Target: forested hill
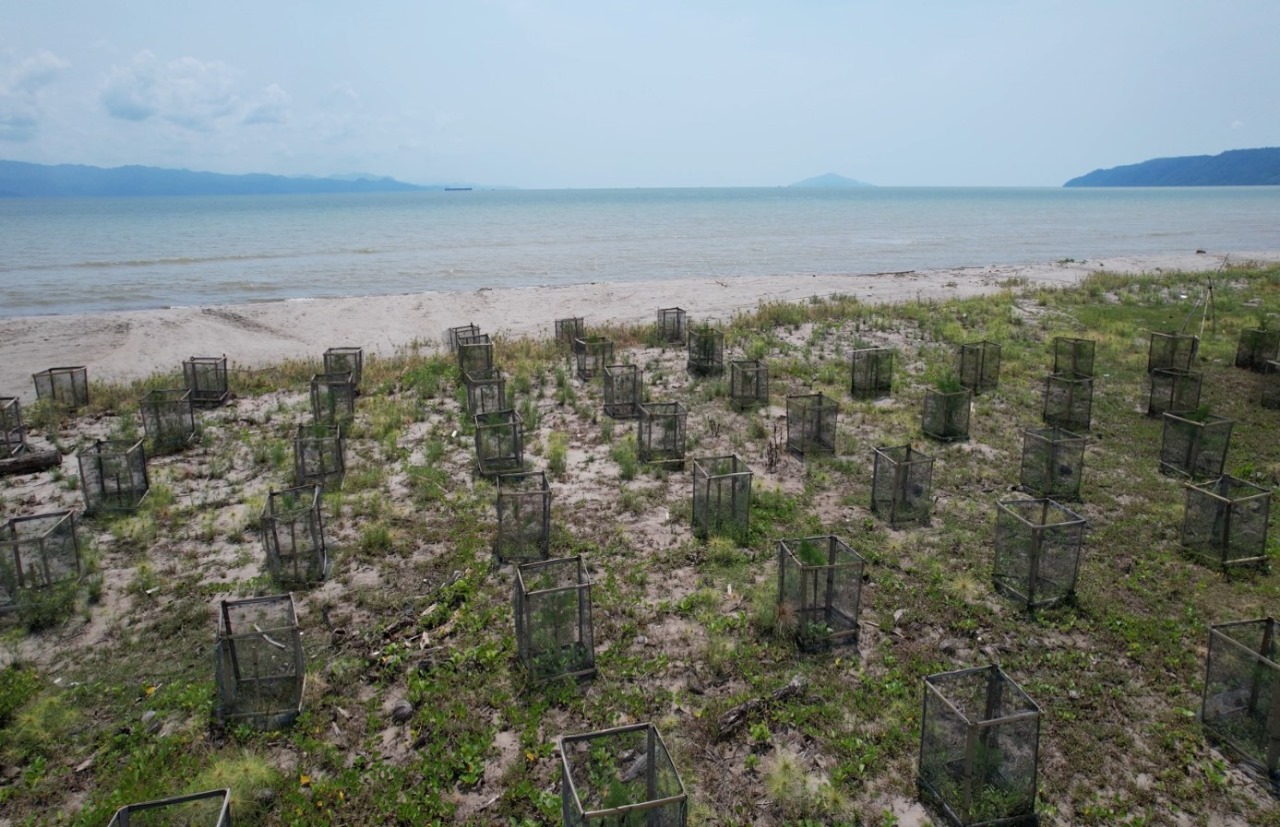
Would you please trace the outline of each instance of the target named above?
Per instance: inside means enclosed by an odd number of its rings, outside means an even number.
[[[1239,186],[1280,185],[1280,148],[1258,148],[1227,151],[1215,156],[1190,156],[1153,159],[1141,163],[1097,170],[1065,182],[1065,187],[1180,186]]]

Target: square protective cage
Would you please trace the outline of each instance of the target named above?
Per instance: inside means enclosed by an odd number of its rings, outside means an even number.
[[[310,396],[314,424],[337,426],[350,424],[354,420],[356,388],[351,381],[351,373],[317,374],[311,379]]]
[[[502,474],[497,476],[495,502],[497,525],[493,551],[498,564],[510,562],[521,563],[545,559],[549,556],[551,491],[545,471]]]
[[[1216,480],[1198,485],[1187,484],[1180,543],[1191,553],[1207,563],[1226,569],[1238,566],[1266,567],[1268,560],[1266,548],[1271,490],[1225,474]]]
[[[1096,344],[1093,340],[1067,337],[1055,337],[1053,341],[1053,365],[1052,372],[1056,374],[1071,374],[1087,377],[1093,377]]]
[[[687,319],[686,312],[678,307],[657,310],[656,328],[658,337],[661,342],[684,344],[687,333]]]
[[[801,650],[813,651],[842,646],[858,647],[858,621],[865,560],[835,534],[797,539],[785,539],[778,542],[779,585],[778,590],[778,620],[781,627],[793,630]]]
[[[724,370],[724,333],[717,328],[706,326],[691,330],[688,335],[687,370],[695,376],[713,376],[722,374]]]
[[[557,342],[576,352],[576,341],[585,338],[584,323],[584,317],[569,317],[554,320],[554,337]]]
[[[260,522],[268,573],[280,584],[303,585],[319,582],[327,578],[331,565],[325,540],[321,499],[323,488],[319,485],[305,485],[282,490],[270,492]]]
[[[851,397],[858,399],[877,399],[892,396],[892,377],[895,351],[891,348],[874,347],[853,350],[851,357]]]
[[[456,340],[456,351],[460,375],[465,376],[469,373],[478,373],[494,369],[494,347],[491,337],[487,334],[476,334],[469,336],[459,336]]]
[[[0,397],[0,459],[8,458],[20,454],[26,449],[25,430],[22,419],[20,400],[16,397]]]
[[[971,390],[975,395],[998,388],[1001,358],[1001,346],[988,341],[960,344],[958,351],[959,369],[958,373],[961,386]]]
[[[82,489],[86,505],[86,513],[93,515],[101,513],[127,513],[135,511],[149,490],[146,450],[141,440],[131,443],[124,440],[99,440],[77,454]]]
[[[697,538],[706,539],[713,535],[725,535],[741,543],[746,542],[749,530],[752,472],[745,462],[735,455],[694,458],[692,481],[693,533]]]
[[[1258,372],[1265,370],[1267,362],[1280,358],[1280,328],[1274,329],[1253,328],[1241,331],[1235,359],[1235,366]]]
[[[591,585],[582,556],[526,563],[517,567],[515,576],[514,605],[517,644],[521,660],[535,681],[542,681],[566,677],[580,680],[596,673],[592,624]]]
[[[1197,480],[1208,480],[1222,475],[1235,421],[1228,418],[1212,414],[1166,412],[1163,416],[1163,432],[1159,467],[1163,473],[1182,476]]]
[[[871,510],[889,521],[894,528],[909,524],[928,524],[933,504],[931,488],[934,459],[908,445],[874,448],[874,463]]]
[[[1023,490],[1035,496],[1061,500],[1079,500],[1083,473],[1083,463],[1086,441],[1084,437],[1059,427],[1025,429],[1021,466],[1020,485]]]
[[[231,789],[222,789],[126,805],[117,810],[107,827],[169,827],[176,824],[185,827],[232,827],[231,804]]]
[[[341,487],[345,472],[345,454],[346,440],[341,426],[313,425],[299,425],[294,438],[294,480],[296,485],[321,485],[332,490]]]
[[[480,328],[474,324],[466,324],[447,328],[443,336],[446,350],[450,353],[456,354],[458,349],[459,339],[471,337],[480,335]]]
[[[598,336],[591,336],[584,339],[575,340],[576,371],[578,378],[583,381],[589,381],[601,375],[606,367],[614,362],[614,345],[612,340]]]
[[[1201,715],[1202,724],[1211,736],[1228,747],[1245,762],[1247,767],[1270,781],[1274,791],[1280,792],[1280,624],[1273,618],[1267,618],[1218,624],[1210,627]]]
[[[969,439],[969,427],[971,400],[971,391],[964,389],[957,391],[944,391],[928,387],[925,392],[922,414],[922,431],[925,435],[943,442],[961,441]]]
[[[499,367],[493,369],[467,373],[463,377],[467,392],[467,413],[472,416],[510,408],[506,397],[505,378]]]
[[[477,470],[483,476],[517,472],[523,470],[523,440],[522,419],[516,411],[507,409],[474,416]]]
[[[1152,331],[1150,340],[1147,370],[1149,374],[1158,369],[1168,369],[1190,371],[1198,352],[1199,338],[1190,334]]]
[[[183,389],[158,389],[150,391],[140,400],[139,405],[144,430],[154,455],[183,450],[195,437],[194,411],[190,390]]]
[[[637,426],[637,454],[640,461],[647,463],[683,464],[685,457],[687,411],[681,402],[651,402],[640,404]]]
[[[191,357],[183,361],[183,371],[186,388],[191,392],[191,401],[194,406],[204,408],[218,407],[225,403],[229,396],[229,388],[227,359],[225,355],[216,357]]]
[[[0,613],[17,607],[21,589],[40,590],[80,577],[81,561],[74,513],[68,510],[8,519],[0,528]]]
[[[997,589],[1030,611],[1067,600],[1074,596],[1086,523],[1082,517],[1050,498],[998,502],[997,506],[993,581]]]
[[[38,400],[50,400],[52,404],[70,411],[89,405],[89,392],[86,367],[82,366],[49,368],[33,375]]]
[[[1269,361],[1259,379],[1259,402],[1262,407],[1270,409],[1280,409],[1280,361]]]
[[[820,393],[815,394],[793,395],[786,397],[786,445],[788,450],[799,455],[818,454],[835,454],[839,406],[836,401]]]
[[[741,409],[769,404],[769,372],[767,363],[754,359],[752,360],[735,360],[730,362],[730,381],[729,396],[730,404]]]
[[[629,419],[637,417],[639,413],[639,405],[642,400],[642,373],[635,364],[607,365],[603,372],[604,398],[604,413],[615,419]]]
[[[324,373],[332,374],[351,373],[352,381],[358,395],[362,378],[363,358],[363,348],[350,346],[330,348],[323,354]]]
[[[687,793],[657,728],[648,722],[590,733],[560,737],[562,818],[565,827],[641,825],[648,827],[684,827],[687,822]]]
[[[1042,418],[1046,424],[1074,431],[1088,431],[1091,426],[1091,414],[1094,384],[1093,377],[1079,374],[1054,373],[1046,377]]]
[[[274,730],[292,725],[301,711],[305,680],[305,656],[292,595],[287,594],[220,602],[215,654],[215,672],[218,701],[214,715],[225,724],[243,724],[260,730]]]
[[[1199,372],[1162,368],[1151,371],[1148,416],[1159,417],[1168,412],[1193,412],[1199,407],[1201,394],[1202,376]]]

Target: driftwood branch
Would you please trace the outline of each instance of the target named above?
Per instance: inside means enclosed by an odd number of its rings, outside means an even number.
[[[719,717],[717,740],[724,740],[740,729],[750,717],[772,703],[777,703],[800,695],[807,689],[808,681],[803,675],[796,675],[788,684],[765,697],[750,700],[728,710]]]
[[[4,459],[0,459],[0,477],[10,475],[39,472],[60,465],[62,460],[61,454],[55,450],[25,452],[17,456]]]

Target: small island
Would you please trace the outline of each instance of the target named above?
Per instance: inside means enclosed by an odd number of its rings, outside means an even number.
[[[834,173],[828,173],[790,184],[789,188],[818,188],[827,189],[871,187],[875,185]]]
[[[1154,159],[1135,164],[1097,170],[1067,181],[1064,187],[1146,187],[1169,186],[1257,186],[1280,185],[1280,148],[1234,149],[1214,156],[1187,156]]]

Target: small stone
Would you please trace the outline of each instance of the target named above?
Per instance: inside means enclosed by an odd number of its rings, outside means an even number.
[[[635,639],[636,644],[643,646],[648,644],[648,640],[646,636],[642,635],[638,635]]]
[[[413,705],[403,700],[396,703],[392,710],[391,715],[392,719],[395,723],[402,724],[410,720],[414,711]]]

